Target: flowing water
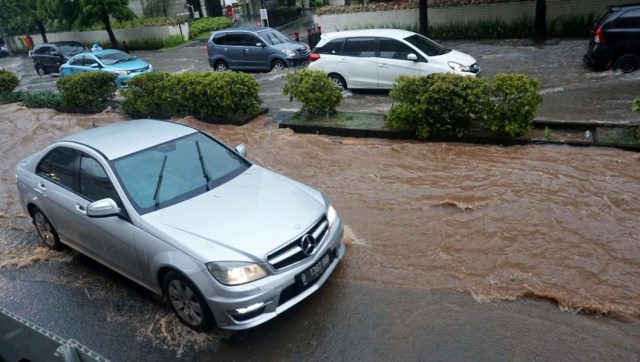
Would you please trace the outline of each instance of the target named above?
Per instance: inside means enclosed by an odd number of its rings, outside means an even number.
[[[344,262],[332,278],[353,280],[378,285],[422,289],[449,288],[470,293],[477,301],[486,302],[532,296],[554,300],[561,308],[635,320],[640,316],[640,245],[637,240],[640,221],[640,159],[637,153],[607,148],[584,148],[544,145],[504,147],[447,143],[431,143],[377,139],[362,139],[296,134],[289,130],[264,125],[270,117],[264,116],[242,127],[206,124],[190,118],[178,120],[205,130],[232,146],[245,142],[252,161],[320,189],[330,197],[347,226],[345,239],[349,247]],[[48,252],[36,241],[34,228],[19,206],[15,186],[14,167],[21,158],[68,134],[93,126],[124,120],[125,116],[107,112],[92,116],[62,114],[49,110],[34,110],[11,104],[0,106],[0,178],[0,229],[11,230],[0,234],[0,269],[19,268],[49,259],[66,260],[70,254]],[[19,233],[30,237],[3,237]]]

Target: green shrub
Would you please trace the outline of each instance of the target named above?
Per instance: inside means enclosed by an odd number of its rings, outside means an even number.
[[[632,110],[636,112],[640,113],[640,98],[636,99],[635,99],[632,104]]]
[[[126,111],[140,113],[146,115],[153,115],[162,116],[169,115],[175,112],[174,95],[172,90],[168,88],[168,84],[165,80],[172,76],[168,73],[158,72],[150,72],[135,77],[130,80],[128,88],[122,90],[121,94],[124,98],[120,103],[120,107]]]
[[[301,112],[306,112],[310,114],[331,114],[336,112],[336,108],[342,102],[342,94],[341,89],[333,85],[325,72],[306,69],[304,70],[295,72],[288,74],[283,90],[283,95],[290,95],[290,101],[294,99],[299,101],[303,104]]]
[[[204,18],[193,21],[189,24],[189,34],[192,39],[203,33],[211,32],[217,30],[231,27],[233,25],[233,21],[228,18],[223,16],[224,17],[214,17]]]
[[[107,72],[98,71],[94,72],[84,72],[60,78],[57,82],[56,85],[61,94],[62,105],[67,107],[86,108],[93,108],[98,107],[114,98],[116,87],[114,83],[117,75]]]
[[[542,97],[538,92],[540,82],[535,78],[530,78],[523,74],[512,74],[500,73],[495,75],[492,83],[490,89],[494,104],[485,120],[485,125],[491,130],[495,132],[502,132],[507,133],[513,136],[525,134],[533,128],[533,121],[537,107],[542,101]]]
[[[129,88],[122,91],[124,99],[121,103],[123,109],[145,115],[191,115],[208,118],[220,118],[233,119],[234,117],[247,115],[252,116],[258,114],[260,110],[259,106],[262,102],[259,96],[259,84],[253,77],[245,73],[235,72],[188,72],[179,74],[154,73],[142,75],[134,78],[129,84]]]
[[[413,131],[419,139],[426,139],[433,131],[440,131],[448,133],[454,133],[461,136],[469,131],[472,121],[476,119],[482,121],[485,116],[484,110],[490,105],[486,81],[482,78],[463,76],[451,73],[441,73],[423,77],[411,77],[403,76],[398,78],[390,94],[391,98],[398,103],[391,108],[385,123],[386,128]]]
[[[20,80],[16,74],[8,70],[0,69],[0,93],[9,93],[14,91],[16,87],[20,84]]]
[[[21,97],[21,102],[25,107],[32,108],[53,108],[61,106],[62,102],[60,93],[53,91],[39,91],[37,92],[24,92]]]
[[[184,43],[184,37],[180,35],[172,35],[164,39],[164,48],[170,48],[178,46]]]
[[[13,90],[15,91],[7,92],[0,92],[0,102],[9,103],[19,102],[22,100],[23,94],[25,92]]]

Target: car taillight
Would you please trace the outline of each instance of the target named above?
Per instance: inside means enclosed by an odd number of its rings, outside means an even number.
[[[605,39],[603,34],[602,31],[602,26],[601,26],[595,31],[594,38],[594,42],[596,43],[600,43],[604,44],[605,43]]]
[[[320,55],[316,53],[312,53],[309,58],[310,61],[314,61],[319,59],[320,57]]]

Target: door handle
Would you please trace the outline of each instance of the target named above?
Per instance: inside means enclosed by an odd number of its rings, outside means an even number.
[[[75,206],[76,210],[82,214],[86,215],[86,211],[85,207],[78,203],[76,203]]]
[[[34,191],[40,194],[44,194],[46,191],[46,186],[42,183],[38,183],[37,187],[33,189],[35,190]]]

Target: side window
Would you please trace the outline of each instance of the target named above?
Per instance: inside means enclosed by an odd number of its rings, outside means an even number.
[[[119,205],[121,204],[119,198],[115,189],[103,167],[93,158],[82,154],[80,164],[80,193],[85,197],[91,201],[100,200],[106,198],[112,198]]]
[[[375,57],[376,42],[376,38],[348,38],[345,43],[343,55],[347,56],[360,57]]]
[[[412,48],[405,44],[397,40],[393,39],[384,38],[380,38],[379,41],[380,53],[380,57],[383,58],[402,60],[407,60],[407,56],[412,53],[417,55],[419,59],[420,57]]]
[[[92,56],[86,55],[82,57],[84,66],[89,67],[93,65],[97,65],[98,63],[96,59]]]
[[[225,40],[225,45],[240,46],[244,45],[243,44],[243,39],[241,34],[235,34],[231,33],[226,35]]]
[[[315,52],[319,54],[323,54],[342,55],[342,48],[344,43],[344,39],[334,39],[326,44],[320,48],[315,48]]]
[[[43,46],[36,51],[36,54],[43,55],[49,55],[54,52],[54,49],[52,47],[48,46]]]
[[[36,174],[49,179],[58,184],[74,191],[77,191],[78,187],[77,179],[75,173],[75,164],[78,154],[75,150],[63,147],[55,149],[45,156],[36,168]]]
[[[264,42],[260,39],[252,35],[248,34],[242,34],[242,41],[243,45],[248,46],[256,46],[257,43],[262,43]]]
[[[223,45],[227,44],[226,41],[226,39],[227,35],[223,33],[218,33],[220,34],[216,34],[213,38],[213,43],[217,44],[218,45]]]
[[[68,63],[71,65],[82,66],[83,64],[83,60],[82,62],[83,57],[82,56],[78,56],[74,58]]]
[[[640,28],[640,9],[633,9],[627,11],[614,21],[614,27],[621,28],[632,29],[636,28]]]

